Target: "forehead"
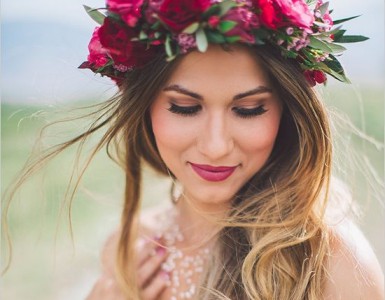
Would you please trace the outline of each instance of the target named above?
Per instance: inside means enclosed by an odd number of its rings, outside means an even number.
[[[203,53],[196,51],[190,53],[183,57],[169,79],[167,84],[180,84],[191,89],[202,90],[206,90],[220,89],[224,91],[232,92],[242,91],[262,85],[265,86],[270,86],[267,73],[262,66],[257,56],[251,52],[251,50],[244,47],[232,47],[231,51],[226,51],[219,46],[210,45],[209,49]]]

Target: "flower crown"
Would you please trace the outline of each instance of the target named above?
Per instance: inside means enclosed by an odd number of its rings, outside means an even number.
[[[78,68],[90,68],[93,72],[112,78],[119,86],[129,71],[142,66],[149,62],[158,53],[166,53],[167,60],[171,61],[178,55],[186,53],[190,50],[197,49],[201,52],[205,52],[209,44],[221,44],[244,43],[252,45],[260,45],[269,44],[279,49],[283,57],[296,60],[300,65],[306,77],[311,85],[326,82],[326,73],[343,82],[349,82],[341,65],[336,57],[347,49],[339,44],[365,41],[368,37],[353,35],[345,35],[346,30],[337,25],[357,17],[358,16],[332,21],[329,3],[321,0],[107,0],[106,8],[93,9],[84,5],[87,12],[100,26],[95,28],[90,42],[88,59]]]

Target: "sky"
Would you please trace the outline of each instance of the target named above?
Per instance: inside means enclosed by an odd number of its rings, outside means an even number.
[[[95,98],[99,99],[111,96],[116,90],[113,82],[106,78],[101,78],[88,70],[80,70],[76,68],[86,59],[88,53],[87,46],[96,23],[88,17],[83,8],[83,4],[93,7],[105,7],[104,1],[96,0],[1,0],[1,20],[2,24],[1,47],[1,76],[2,102],[15,102],[49,104]],[[384,66],[384,2],[380,0],[355,1],[351,0],[336,0],[329,5],[334,9],[333,19],[357,15],[363,15],[357,19],[345,23],[344,27],[351,34],[362,34],[370,37],[370,41],[360,44],[348,44],[348,50],[340,59],[353,82],[359,84],[383,84],[385,75]]]

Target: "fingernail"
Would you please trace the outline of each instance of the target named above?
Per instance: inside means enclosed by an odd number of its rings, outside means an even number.
[[[166,249],[162,247],[157,247],[156,249],[156,253],[160,256],[162,256],[166,254]]]

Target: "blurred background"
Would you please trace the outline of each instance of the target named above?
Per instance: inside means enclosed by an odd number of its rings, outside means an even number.
[[[94,7],[104,7],[104,1],[46,0],[2,0],[1,5],[1,169],[2,193],[16,176],[33,147],[41,127],[50,122],[67,114],[56,112],[104,101],[117,91],[111,80],[95,76],[91,71],[76,69],[86,58],[88,53],[87,46],[95,24],[84,11],[82,4]],[[12,236],[13,254],[11,269],[1,279],[1,299],[7,300],[30,299],[84,299],[98,275],[99,269],[99,252],[107,236],[119,223],[123,183],[123,175],[120,169],[108,159],[104,152],[99,154],[86,173],[72,204],[71,222],[68,215],[68,203],[63,202],[75,157],[75,149],[70,149],[47,166],[38,176],[34,176],[16,196],[9,210],[9,225]],[[336,170],[337,175],[346,181],[360,207],[359,224],[370,241],[384,268],[385,240],[383,229],[385,224],[383,191],[384,167],[383,143],[384,139],[384,2],[379,0],[354,1],[340,0],[331,3],[334,19],[357,15],[363,16],[344,24],[349,33],[367,35],[371,40],[361,44],[347,45],[348,49],[341,60],[353,84],[349,86],[330,79],[328,87],[319,89],[332,113],[345,121],[335,125],[337,167],[345,170]],[[146,169],[145,175],[144,196],[146,206],[166,200],[169,186],[167,181]],[[59,125],[45,135],[43,146],[53,144],[73,135],[86,126],[80,121]],[[5,236],[2,236],[2,266],[7,261]],[[345,123],[348,117],[357,130],[353,133]],[[97,137],[89,142],[96,142]]]

